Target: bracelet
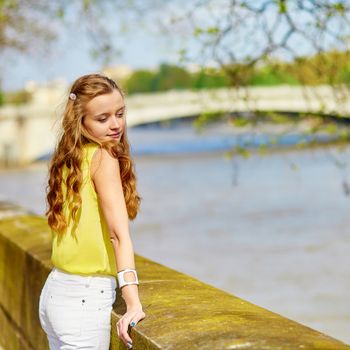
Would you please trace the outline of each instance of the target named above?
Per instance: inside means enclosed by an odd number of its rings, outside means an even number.
[[[121,288],[126,285],[129,285],[134,284],[139,285],[139,283],[136,271],[135,269],[126,269],[119,271],[117,274],[119,288]],[[129,282],[124,279],[124,274],[127,272],[133,272],[133,273],[135,277],[135,281],[129,281]]]

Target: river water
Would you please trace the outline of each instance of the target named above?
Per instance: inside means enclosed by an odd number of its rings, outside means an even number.
[[[347,182],[350,178],[346,162],[350,157],[350,146],[340,152],[335,147],[300,151],[282,151],[264,155],[253,154],[247,159],[240,158],[230,159],[224,156],[224,152],[214,147],[208,149],[208,139],[212,138],[214,145],[225,136],[218,129],[201,136],[195,135],[189,127],[163,129],[151,128],[128,129],[133,150],[139,191],[143,199],[139,216],[129,225],[136,253],[197,278],[255,304],[332,336],[350,344],[350,228],[350,199]],[[42,215],[45,209],[44,188],[46,181],[47,163],[36,163],[22,171],[10,170],[0,172],[0,199],[7,199],[29,208]]]

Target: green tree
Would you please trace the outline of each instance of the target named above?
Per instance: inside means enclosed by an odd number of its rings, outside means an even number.
[[[154,90],[153,84],[155,76],[155,73],[150,71],[144,70],[138,70],[132,73],[132,74],[126,82],[126,88],[129,94],[135,93],[139,93],[150,92]]]
[[[303,60],[303,68],[313,72],[314,76],[322,77],[328,77],[328,83],[335,85],[341,82],[340,74],[347,64],[346,60],[339,61],[336,55],[323,55],[335,46],[339,52],[348,52],[348,35],[350,31],[350,3],[346,1],[277,0],[269,1],[254,1],[244,0],[215,2],[208,0],[204,0],[187,7],[173,16],[172,22],[183,26],[186,21],[193,30],[189,34],[198,39],[202,56],[214,61],[224,70],[231,81],[232,86],[244,86],[251,83],[251,78],[255,75],[262,63],[266,66],[273,66],[276,59],[283,57],[290,62],[297,60],[305,55],[302,50],[315,54],[314,60]],[[270,79],[278,80],[282,78],[278,73],[260,71],[260,75],[270,75]],[[304,75],[293,70],[288,74],[294,76],[300,83],[304,83]]]
[[[172,89],[177,89],[192,88],[192,77],[184,68],[173,65],[162,63],[159,67],[158,73],[156,74],[153,85],[155,91],[164,91]]]
[[[299,83],[298,79],[293,73],[288,64],[288,66],[282,62],[279,62],[275,64],[267,64],[259,68],[255,69],[251,78],[248,84],[253,86],[256,85],[271,86],[285,84],[294,85]]]
[[[193,88],[197,89],[206,88],[215,88],[226,87],[230,86],[230,82],[228,78],[221,69],[217,69],[205,67],[204,67],[198,72],[193,74],[193,79],[194,81]]]

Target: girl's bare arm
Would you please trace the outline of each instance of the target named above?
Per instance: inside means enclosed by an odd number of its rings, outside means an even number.
[[[91,167],[91,175],[100,204],[109,229],[110,238],[114,248],[116,258],[117,270],[120,271],[128,268],[135,269],[134,254],[133,246],[129,231],[129,224],[127,210],[122,185],[118,160],[114,158],[104,149],[98,149],[93,156]],[[125,285],[122,289],[122,296],[126,303],[128,309],[137,308],[141,308],[141,305],[138,294],[138,285]],[[132,272],[129,272],[124,275],[126,281],[134,281],[134,276]]]

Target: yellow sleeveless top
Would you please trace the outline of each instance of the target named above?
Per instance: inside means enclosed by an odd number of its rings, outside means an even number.
[[[90,166],[92,157],[94,153],[99,147],[99,145],[91,142],[84,145],[83,150],[82,171],[83,181],[80,192],[82,202],[81,207],[76,214],[76,220],[73,220],[70,214],[67,201],[64,201],[63,212],[67,221],[68,226],[66,231],[63,236],[59,236],[55,231],[51,229],[53,239],[51,260],[54,266],[69,273],[87,275],[109,275],[116,276],[117,272],[116,261],[113,246],[110,240],[109,230],[97,197],[90,174]],[[64,198],[67,190],[65,182],[68,170],[65,164],[63,168],[63,180],[61,184]]]

